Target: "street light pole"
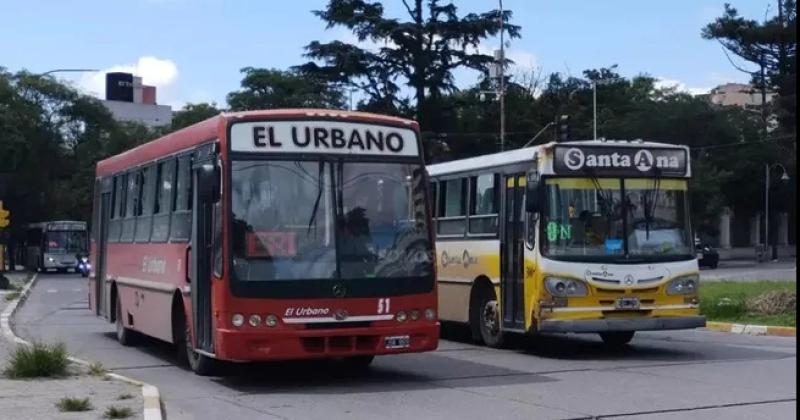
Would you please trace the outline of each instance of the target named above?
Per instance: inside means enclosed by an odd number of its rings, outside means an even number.
[[[100,70],[94,69],[53,69],[37,75],[41,77],[54,73],[65,72],[96,72]]]
[[[592,80],[593,92],[593,139],[597,141],[597,84],[596,80]]]
[[[500,120],[500,150],[504,152],[505,136],[505,106],[504,95],[505,91],[504,70],[505,65],[504,46],[504,16],[502,0],[499,0],[499,5],[500,11],[499,15],[500,37],[501,44],[500,48],[499,85],[499,90]]]
[[[772,257],[773,261],[778,261],[777,250],[777,244],[770,244],[769,237],[769,218],[770,220],[769,204],[770,173],[773,168],[777,167],[781,168],[782,172],[781,180],[787,181],[789,178],[785,167],[779,163],[775,163],[771,164],[765,164],[765,237],[764,246],[765,250],[772,245]]]

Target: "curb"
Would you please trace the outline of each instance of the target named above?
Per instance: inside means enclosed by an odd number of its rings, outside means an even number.
[[[154,386],[116,373],[109,373],[105,376],[140,387],[141,387],[143,402],[143,420],[163,420],[164,418],[161,408],[161,403],[160,394],[158,388]],[[30,293],[30,289],[34,286],[38,279],[38,273],[34,273],[33,277],[26,285],[20,293],[19,297],[9,303],[0,315],[0,329],[2,329],[3,336],[9,341],[18,344],[30,346],[29,342],[16,335],[10,325],[10,320],[22,303],[26,300]],[[72,362],[88,368],[91,364],[90,362],[69,355],[68,359]]]
[[[760,336],[771,336],[792,337],[796,337],[796,327],[767,326],[717,322],[708,321],[706,324],[706,329],[713,331]]]

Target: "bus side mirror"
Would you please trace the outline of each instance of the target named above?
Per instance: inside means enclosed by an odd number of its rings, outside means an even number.
[[[526,186],[525,203],[526,211],[532,213],[539,212],[540,208],[540,202],[539,198],[540,192],[539,183],[536,181],[528,180]]]
[[[219,167],[209,162],[201,165],[198,172],[198,182],[199,190],[198,192],[212,202],[216,202],[218,200],[221,186],[219,184],[220,177],[219,176]]]

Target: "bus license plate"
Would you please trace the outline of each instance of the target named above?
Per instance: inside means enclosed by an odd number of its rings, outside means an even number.
[[[618,298],[616,302],[616,308],[626,310],[639,309],[640,305],[639,299],[636,297],[626,297],[624,298]]]
[[[410,336],[406,335],[402,336],[390,336],[384,338],[384,344],[386,349],[402,349],[410,347]]]

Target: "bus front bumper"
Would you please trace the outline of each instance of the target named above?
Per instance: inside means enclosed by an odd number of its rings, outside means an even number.
[[[539,325],[538,331],[542,332],[565,333],[570,332],[583,333],[617,331],[636,331],[690,329],[706,326],[706,318],[703,316],[684,316],[680,317],[654,317],[627,319],[600,319],[578,320],[558,320],[550,319],[541,321]]]
[[[349,328],[322,330],[298,330],[282,329],[255,331],[224,329],[217,331],[216,358],[234,361],[258,361],[345,357],[363,355],[382,355],[432,351],[438,347],[439,333],[439,323],[420,323],[414,325],[413,323],[400,326],[361,328]],[[385,344],[387,338],[408,336],[409,346],[401,348],[387,348]]]

